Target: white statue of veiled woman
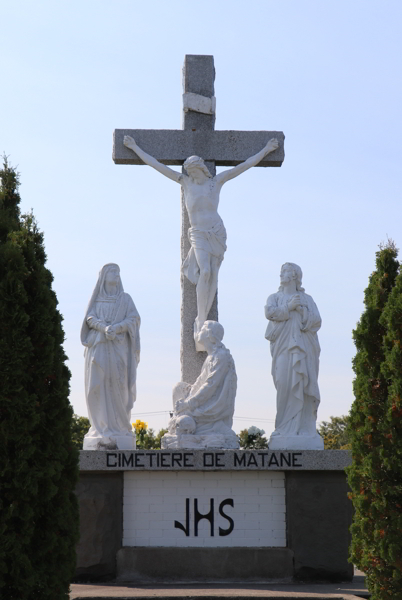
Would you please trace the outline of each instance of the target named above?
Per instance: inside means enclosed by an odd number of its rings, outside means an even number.
[[[130,421],[131,411],[136,398],[136,372],[140,357],[140,339],[139,335],[140,317],[130,295],[124,292],[120,276],[120,270],[117,264],[110,263],[103,266],[86,312],[81,332],[81,341],[85,348],[85,390],[89,419],[92,426],[84,439],[84,450],[111,449],[115,448],[123,450],[135,448],[135,442]]]
[[[312,297],[306,294],[302,286],[302,269],[294,263],[285,263],[281,269],[279,290],[268,298],[265,308],[265,315],[269,322],[265,337],[270,341],[272,360],[272,374],[277,393],[277,412],[274,431],[269,442],[269,449],[324,449],[323,441],[316,430],[317,411],[320,400],[318,381],[320,347],[317,332],[321,326],[321,317]]]

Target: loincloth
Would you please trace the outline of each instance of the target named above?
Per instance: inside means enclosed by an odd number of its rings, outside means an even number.
[[[220,264],[222,261],[227,247],[226,242],[227,236],[225,227],[221,219],[210,230],[205,231],[190,227],[188,231],[188,236],[191,246],[190,250],[182,266],[182,273],[196,286],[199,278],[200,270],[196,258],[194,249],[201,249],[218,258]]]

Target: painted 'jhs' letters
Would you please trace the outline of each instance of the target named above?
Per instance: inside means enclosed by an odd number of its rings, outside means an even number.
[[[194,536],[198,537],[198,530],[199,522],[203,519],[209,520],[210,526],[210,536],[214,537],[214,499],[210,499],[210,509],[208,513],[204,514],[200,513],[198,509],[198,500],[194,498]],[[225,514],[223,510],[225,506],[229,506],[234,507],[234,500],[229,498],[224,500],[219,504],[219,508],[218,510],[220,515],[229,522],[229,527],[225,529],[219,526],[219,536],[228,536],[234,529],[234,522],[232,518]],[[176,520],[174,524],[174,527],[182,530],[188,538],[190,535],[190,499],[186,498],[186,506],[185,527],[183,524]]]

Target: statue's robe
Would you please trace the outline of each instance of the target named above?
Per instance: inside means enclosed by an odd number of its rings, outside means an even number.
[[[310,295],[298,291],[303,309],[303,316],[296,310],[289,311],[287,305],[291,297],[280,291],[268,297],[265,313],[269,322],[265,336],[270,342],[272,361],[272,374],[277,393],[277,412],[274,435],[292,436],[297,435],[307,435],[312,436],[316,434],[316,418],[320,397],[318,385],[318,377],[320,349],[317,333],[321,325],[321,318],[316,305]]]
[[[132,435],[131,418],[131,411],[136,398],[136,373],[140,355],[140,340],[139,336],[140,318],[133,301],[128,293],[120,292],[117,297],[108,300],[103,293],[93,300],[88,308],[84,322],[81,339],[85,349],[85,390],[89,417],[91,428],[86,437],[103,437]],[[96,329],[99,323],[116,326],[117,335],[113,340],[108,340],[103,332]]]
[[[237,378],[233,359],[228,349],[223,346],[216,350],[213,354],[208,356],[204,362],[200,375],[192,386],[187,398],[188,404],[184,413],[192,417],[196,424],[195,435],[203,435],[211,433],[231,434],[237,386]]]

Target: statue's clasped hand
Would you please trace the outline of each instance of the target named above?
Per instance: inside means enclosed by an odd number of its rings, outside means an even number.
[[[105,328],[105,334],[107,339],[110,340],[114,340],[116,336],[116,333],[114,328],[110,325]]]
[[[306,307],[305,307],[301,304],[300,304],[294,309],[300,314],[301,318],[301,331],[306,331],[305,324],[306,324],[307,316],[306,317],[307,312]]]
[[[301,305],[300,296],[299,294],[294,294],[288,303],[288,307],[289,311],[296,310],[297,310],[300,308],[302,309]]]

